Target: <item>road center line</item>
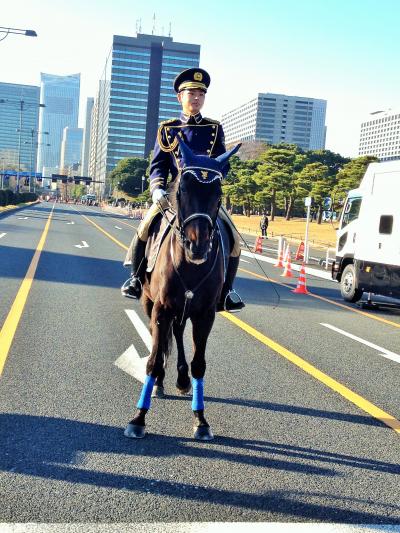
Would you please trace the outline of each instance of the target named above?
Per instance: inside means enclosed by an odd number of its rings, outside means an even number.
[[[54,209],[54,204],[52,209],[34,255],[29,266],[28,270],[6,319],[0,332],[0,375],[1,375],[12,343],[20,320],[29,294],[39,261],[48,233]]]
[[[400,355],[396,353],[392,352],[373,343],[338,328],[332,325],[325,323],[321,323],[319,324],[341,334],[361,343],[378,351],[381,356],[391,360],[395,362],[400,363]]]
[[[328,387],[342,396],[362,410],[374,418],[391,428],[400,435],[400,421],[384,411],[353,391],[332,378],[303,359],[258,331],[254,328],[230,313],[224,312],[221,313],[224,317],[274,351],[297,366],[304,371]]]

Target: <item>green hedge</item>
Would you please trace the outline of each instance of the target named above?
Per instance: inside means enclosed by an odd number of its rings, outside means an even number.
[[[15,205],[22,203],[31,202],[36,201],[38,197],[36,193],[25,192],[23,193],[15,193],[9,189],[0,189],[0,206]]]

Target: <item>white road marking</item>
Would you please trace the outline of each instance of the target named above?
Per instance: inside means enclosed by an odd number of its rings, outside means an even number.
[[[89,247],[88,243],[87,242],[82,240],[81,243],[82,241],[82,246],[81,244],[75,245],[73,246],[80,248],[85,248]]]
[[[0,236],[0,238],[2,238],[8,233],[1,233]]]
[[[70,222],[65,223],[68,225],[73,225],[76,223],[74,221],[70,221]]]
[[[145,344],[150,352],[152,348],[152,340],[151,335],[149,331],[146,326],[135,311],[131,309],[125,310],[125,311],[135,328]]]
[[[241,263],[242,262],[251,264],[251,262],[244,259],[240,258]]]
[[[118,226],[115,225],[114,227],[119,230],[122,230],[122,228]]]
[[[146,366],[149,356],[141,358],[134,345],[131,345],[114,363],[117,367],[124,371],[142,383],[144,383],[146,375]],[[135,311],[130,309],[125,311],[149,351],[151,351],[152,343],[151,335],[146,326]]]
[[[19,220],[25,220],[29,218],[25,216],[26,217],[18,217]]]
[[[395,362],[400,363],[400,355],[396,353],[390,351],[359,337],[335,327],[329,324],[324,323],[320,323],[321,325],[339,333],[361,343],[374,349],[380,352],[379,355]]]

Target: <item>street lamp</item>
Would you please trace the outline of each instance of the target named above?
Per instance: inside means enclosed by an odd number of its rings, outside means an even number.
[[[9,34],[13,34],[22,35],[30,37],[37,37],[37,35],[36,31],[32,30],[24,29],[10,28],[4,27],[0,27],[0,33],[5,33],[4,37],[0,38],[0,42],[6,38]]]
[[[143,194],[144,189],[144,185],[146,178],[144,174],[142,177],[142,182],[141,193]]]
[[[5,158],[3,157],[1,158],[2,164],[2,170],[1,185],[1,189],[5,188],[4,187],[4,183],[5,169]]]

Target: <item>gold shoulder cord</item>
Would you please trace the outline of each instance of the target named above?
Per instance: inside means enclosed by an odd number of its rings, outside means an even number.
[[[161,125],[158,130],[157,135],[157,140],[162,151],[166,152],[170,152],[174,150],[176,147],[178,143],[177,139],[175,138],[171,146],[168,140],[168,146],[163,143],[162,138],[162,131],[164,127],[165,126]]]

